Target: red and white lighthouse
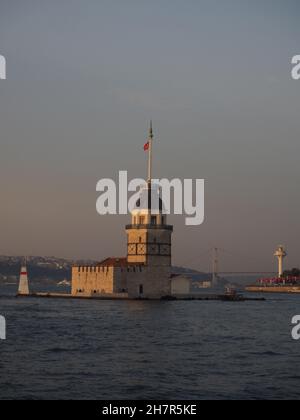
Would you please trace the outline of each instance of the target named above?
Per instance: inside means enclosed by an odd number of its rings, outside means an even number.
[[[18,294],[21,295],[29,295],[29,290],[28,275],[27,270],[26,259],[25,262],[23,266],[21,268],[20,278],[19,285]]]

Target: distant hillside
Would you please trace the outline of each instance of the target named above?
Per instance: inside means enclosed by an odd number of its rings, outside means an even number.
[[[92,262],[67,260],[62,258],[50,257],[42,257],[34,256],[27,259],[27,266],[28,272],[31,280],[49,281],[69,280],[71,279],[71,268],[74,263],[90,263]],[[15,280],[19,278],[20,268],[24,261],[23,257],[0,256],[0,280]]]
[[[207,281],[211,279],[211,274],[207,273],[199,272],[199,271],[184,267],[178,267],[174,266],[176,267],[172,267],[172,272],[175,274],[185,275],[190,277],[193,279],[191,280],[202,281]]]
[[[41,280],[41,281],[46,280],[60,281],[65,279],[70,281],[71,277],[72,264],[96,264],[96,261],[70,260],[54,257],[44,257],[34,256],[27,259],[27,267],[30,279],[34,281]],[[0,256],[0,280],[18,280],[21,266],[24,262],[24,257]],[[208,275],[188,268],[180,267],[173,267],[172,272],[178,274],[185,274],[190,276],[194,280],[206,280]]]
[[[28,272],[31,281],[52,281],[71,280],[71,269],[73,264],[96,264],[97,261],[69,260],[53,257],[47,257],[33,256],[28,258],[27,263]],[[0,256],[0,281],[10,280],[15,281],[19,278],[20,268],[24,261],[24,257]],[[211,276],[210,274],[202,273],[188,268],[180,267],[173,267],[171,271],[175,274],[179,274],[188,275],[194,282],[210,280]]]

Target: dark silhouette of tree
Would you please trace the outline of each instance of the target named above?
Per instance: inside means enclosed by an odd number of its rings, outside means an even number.
[[[286,270],[283,275],[283,277],[300,277],[300,269],[296,268],[291,269],[293,270]]]

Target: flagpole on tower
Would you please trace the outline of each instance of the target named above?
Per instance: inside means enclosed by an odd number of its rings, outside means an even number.
[[[152,120],[150,121],[149,138],[148,140],[149,144],[149,148],[148,165],[148,183],[150,183],[151,185],[152,179],[152,154],[153,136]]]

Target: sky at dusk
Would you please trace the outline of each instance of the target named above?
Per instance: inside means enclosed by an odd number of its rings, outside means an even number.
[[[205,178],[205,223],[197,227],[186,227],[182,216],[172,216],[169,221],[174,224],[173,263],[205,271],[209,269],[209,247],[221,247],[221,269],[239,271],[276,270],[273,251],[281,243],[288,248],[287,266],[300,266],[299,232],[300,198],[299,190],[300,170],[300,82],[291,78],[291,58],[300,52],[300,2],[295,0],[151,0],[54,0],[50,1],[0,0],[0,53],[7,59],[7,80],[0,80],[0,255],[54,255],[60,257],[102,259],[108,256],[126,255],[126,238],[124,226],[130,219],[126,216],[99,216],[96,211],[96,182],[102,178],[117,178],[118,170],[128,170],[130,177],[147,177],[147,155],[143,150],[150,119],[155,127],[154,170],[156,178]]]

